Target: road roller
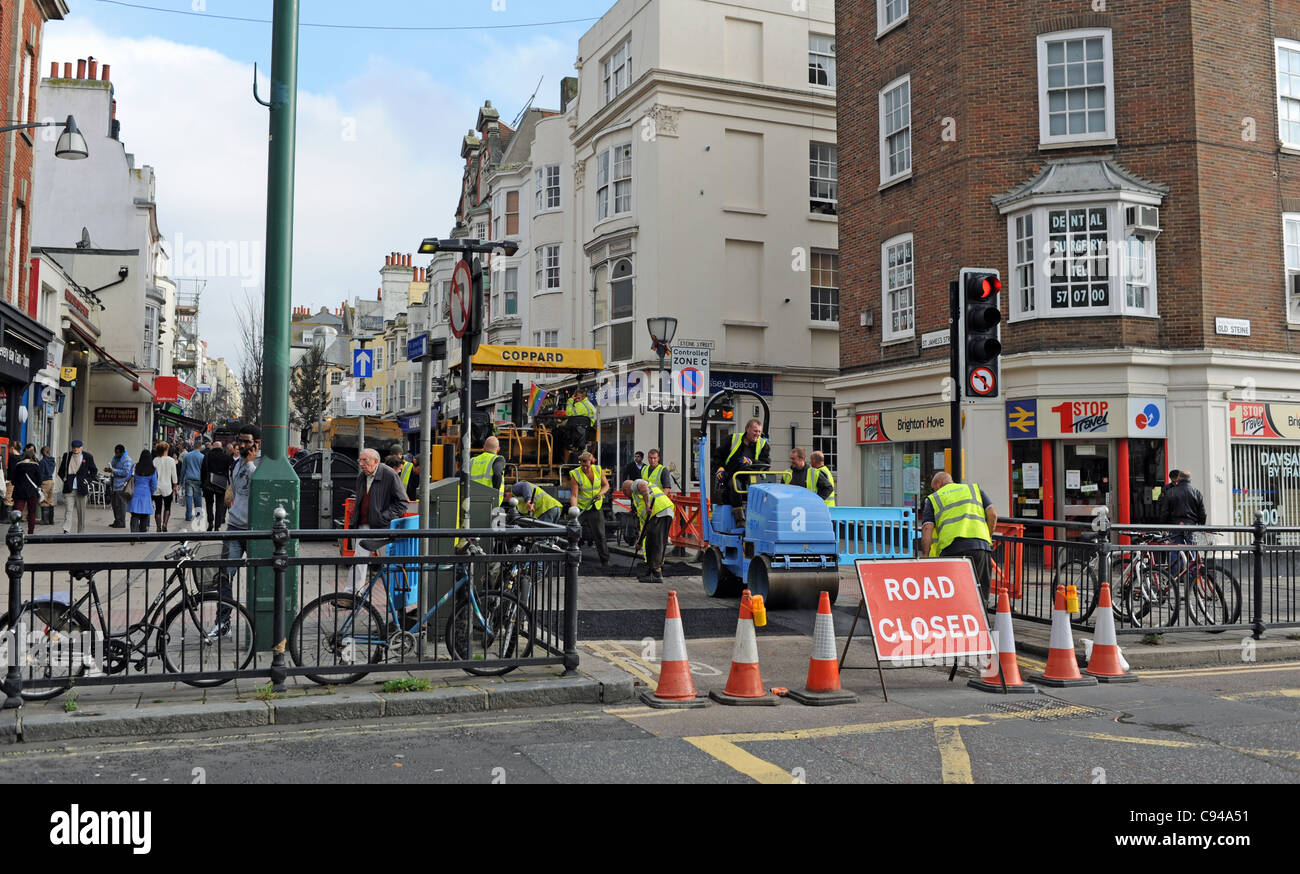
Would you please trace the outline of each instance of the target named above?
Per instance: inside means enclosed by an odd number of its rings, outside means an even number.
[[[779,471],[743,471],[733,475],[731,488],[746,497],[742,513],[728,503],[715,502],[709,514],[709,497],[715,481],[709,466],[711,462],[707,434],[697,441],[698,475],[703,538],[706,543],[702,558],[702,577],[706,594],[715,597],[735,597],[746,587],[774,609],[816,607],[822,590],[834,601],[839,589],[838,546],[828,507],[814,491],[781,483]],[[765,436],[771,412],[763,396],[747,390],[729,389],[713,394],[705,408],[704,421],[708,422],[714,409],[734,411],[737,396],[751,396],[762,406]],[[744,429],[744,419],[733,421],[738,431]]]

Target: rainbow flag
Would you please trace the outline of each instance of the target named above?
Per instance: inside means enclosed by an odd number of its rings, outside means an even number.
[[[548,392],[541,389],[534,384],[531,384],[531,388],[528,405],[529,417],[535,417],[539,413],[544,399]]]

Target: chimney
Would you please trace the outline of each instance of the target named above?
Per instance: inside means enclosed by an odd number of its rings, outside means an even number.
[[[72,67],[71,62],[64,62],[64,71],[63,78],[71,78],[72,72]]]
[[[391,265],[391,255],[387,255],[385,261],[385,265],[386,267]]]
[[[91,55],[88,59],[88,78],[92,80],[97,79],[98,63]]]
[[[86,74],[86,63],[85,59],[79,59],[77,62],[77,79],[84,79]]]
[[[51,62],[51,67],[50,78],[58,78],[58,62],[56,61]]]
[[[110,65],[104,64],[102,68],[102,73],[101,80],[106,82],[110,81]]]
[[[116,101],[114,98],[111,102],[111,109],[110,118],[115,120],[116,106]]]

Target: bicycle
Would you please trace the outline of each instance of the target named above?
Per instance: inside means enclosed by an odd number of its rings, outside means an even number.
[[[20,693],[25,700],[50,700],[65,691],[92,666],[108,676],[133,667],[139,672],[147,671],[150,658],[161,658],[167,673],[242,670],[254,657],[253,621],[244,605],[214,590],[211,583],[204,584],[201,569],[186,564],[194,558],[198,547],[185,542],[167,554],[163,559],[178,562],[139,621],[132,623],[125,631],[112,634],[95,579],[96,570],[71,571],[71,580],[85,579],[88,591],[72,606],[57,593],[22,603],[17,617],[0,616],[0,636],[18,633],[20,658],[28,670]],[[181,678],[187,685],[210,688],[227,682],[229,678]],[[85,613],[89,604],[94,623]]]
[[[1170,564],[1171,568],[1177,563],[1179,570],[1172,575],[1175,584],[1184,583],[1188,624],[1203,625],[1229,625],[1239,621],[1241,608],[1241,593],[1240,584],[1232,573],[1225,568],[1215,567],[1210,559],[1206,559],[1199,549],[1174,551]],[[1192,543],[1198,545],[1210,543],[1213,535],[1203,532],[1191,532]],[[1217,629],[1211,633],[1221,633],[1223,629]]]
[[[414,624],[401,616],[392,596],[411,592],[406,569],[402,564],[378,565],[360,592],[336,592],[323,595],[306,605],[294,620],[287,643],[294,663],[302,667],[348,666],[383,663],[390,658],[402,658],[416,650],[418,636],[426,634],[441,607],[452,601],[443,637],[452,660],[464,661],[512,658],[520,647],[519,657],[528,658],[533,648],[532,617],[515,592],[498,586],[474,586],[468,565],[416,565],[419,572],[456,568],[453,586]],[[348,674],[305,674],[314,682],[322,685],[354,683],[369,674],[369,670]],[[388,620],[382,620],[371,599],[377,582],[385,586]],[[468,666],[462,669],[475,676],[500,676],[514,670],[514,666],[487,668]],[[463,548],[469,555],[486,555],[475,539],[468,539]],[[369,549],[376,541],[360,542]]]
[[[1139,550],[1130,553],[1117,550],[1111,554],[1111,569],[1107,576],[1111,586],[1112,607],[1116,623],[1141,627],[1148,616],[1162,617],[1167,614],[1167,622],[1156,621],[1157,625],[1175,625],[1179,609],[1179,594],[1170,575],[1155,563],[1149,551]],[[1084,623],[1093,614],[1099,601],[1100,587],[1098,580],[1099,554],[1094,552],[1088,559],[1072,559],[1064,562],[1053,576],[1052,591],[1059,585],[1074,585],[1078,590],[1080,609],[1075,622]],[[1163,535],[1132,534],[1132,539],[1139,544],[1156,543]],[[1097,536],[1086,533],[1082,540],[1094,542]]]

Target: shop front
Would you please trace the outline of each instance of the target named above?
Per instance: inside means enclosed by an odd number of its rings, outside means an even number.
[[[26,397],[36,375],[45,366],[47,349],[53,334],[45,327],[9,304],[0,302],[0,442],[6,451],[10,443],[22,446],[27,440],[28,407]]]
[[[1006,400],[1006,434],[1009,444],[1009,482],[1013,515],[1019,518],[1090,523],[1100,507],[1106,507],[1112,521],[1121,524],[1152,524],[1158,522],[1157,499],[1167,471],[1166,445],[1167,418],[1164,398],[1078,396]],[[1042,531],[1027,527],[1028,536],[1039,536]]]
[[[950,431],[950,404],[859,413],[855,418],[855,441],[858,448],[864,506],[892,506],[916,508],[930,492],[929,479],[938,470],[952,470]]]
[[[1229,404],[1229,422],[1231,479],[1231,505],[1233,525],[1254,525],[1256,513],[1261,511],[1264,524],[1272,526],[1295,526],[1300,518],[1300,404],[1252,402],[1234,402]],[[1300,540],[1295,534],[1281,533],[1281,542],[1294,543]]]

